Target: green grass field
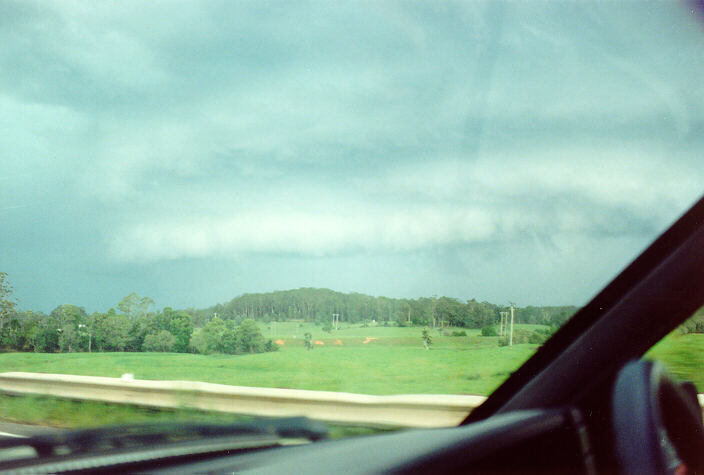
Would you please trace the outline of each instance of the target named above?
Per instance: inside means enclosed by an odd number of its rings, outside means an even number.
[[[310,332],[313,339],[350,338],[364,338],[368,337],[387,338],[412,338],[416,343],[420,342],[419,338],[422,327],[396,327],[392,326],[386,327],[379,325],[372,324],[367,327],[363,327],[359,324],[353,325],[342,322],[338,330],[332,330],[330,333],[323,331],[322,327],[311,323],[285,322],[276,322],[267,324],[259,323],[262,334],[267,338],[275,339],[279,338],[286,339],[302,339],[305,332]],[[451,327],[440,330],[436,329],[431,331],[432,336],[439,335],[443,332],[451,332],[455,330],[466,331],[469,336],[480,336],[480,330]],[[514,328],[532,330],[547,327],[540,325],[517,324]]]
[[[274,353],[240,356],[143,353],[105,353],[41,354],[13,353],[0,355],[0,371],[20,371],[118,377],[124,373],[133,373],[137,379],[170,380],[190,380],[235,385],[322,390],[377,394],[429,393],[488,394],[499,384],[534,351],[535,345],[517,345],[512,348],[506,347],[462,348],[456,341],[426,351],[422,348],[387,344],[341,347],[329,346],[307,351],[301,346],[285,347]]]
[[[675,331],[657,344],[646,354],[646,358],[663,362],[671,374],[675,375],[679,379],[683,381],[691,381],[697,386],[699,393],[704,393],[704,334],[692,334],[680,335]]]
[[[425,351],[419,343],[419,328],[351,328],[328,334],[321,331],[315,336],[328,344],[307,352],[299,339],[292,339],[299,326],[291,324],[291,330],[281,350],[275,353],[242,356],[141,353],[0,354],[0,371],[24,371],[109,376],[117,376],[130,372],[143,379],[198,380],[218,383],[270,387],[282,387],[382,394],[407,393],[466,393],[487,395],[535,351],[535,345],[518,345],[511,348],[497,346],[496,338],[481,337],[477,330],[468,331],[468,337],[444,337],[435,332],[432,351]],[[73,401],[46,397],[20,397],[0,395],[0,419],[18,422],[71,428],[130,423],[179,422],[232,423],[249,420],[246,416],[183,409],[160,410],[128,405]],[[653,348],[645,357],[663,361],[672,373],[681,379],[695,382],[700,392],[704,392],[704,334],[678,335],[674,332]],[[371,433],[379,429],[332,425],[330,429],[332,438]],[[364,344],[367,337],[378,339]],[[344,345],[333,344],[339,338]]]
[[[444,336],[455,329],[432,330],[433,343],[429,352],[423,348],[420,328],[344,326],[339,330],[326,333],[319,327],[289,322],[276,324],[274,329],[262,326],[265,335],[281,342],[280,350],[272,353],[234,356],[156,353],[74,353],[52,354],[16,353],[0,354],[0,372],[15,371],[119,377],[125,373],[132,373],[138,379],[167,380],[190,380],[235,385],[336,391],[384,395],[421,393],[432,394],[469,394],[488,395],[535,351],[536,345],[522,344],[511,347],[498,347],[498,337],[481,337],[479,330],[467,330],[468,336]],[[0,418],[11,420],[70,427],[117,423],[171,420],[190,420],[202,416],[208,419],[218,417],[195,411],[158,411],[130,406],[64,401],[59,399],[0,396]],[[303,333],[310,331],[319,344],[309,351],[303,347]]]

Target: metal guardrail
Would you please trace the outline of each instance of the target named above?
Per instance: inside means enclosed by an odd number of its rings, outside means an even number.
[[[456,425],[464,419],[469,412],[484,401],[486,397],[467,395],[406,395],[380,396],[324,391],[234,386],[200,382],[136,380],[132,379],[18,372],[0,373],[0,392],[12,394],[27,394],[168,408],[188,408],[260,416],[305,416],[315,419],[336,423],[400,427],[444,427]]]

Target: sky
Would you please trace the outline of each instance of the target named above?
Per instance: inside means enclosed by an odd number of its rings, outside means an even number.
[[[308,287],[400,297],[440,295],[523,305],[584,304],[701,195],[704,181],[704,31],[700,18],[685,5],[672,2],[516,2],[352,1],[163,2],[1,1],[0,11],[0,271],[7,272],[20,308],[48,311],[65,302],[105,311],[131,292],[152,297],[158,307],[206,307],[244,293]]]

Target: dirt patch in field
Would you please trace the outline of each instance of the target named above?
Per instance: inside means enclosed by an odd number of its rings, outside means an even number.
[[[343,343],[340,339],[336,339],[334,343],[336,344],[334,345],[343,345]]]
[[[325,344],[325,343],[319,340],[315,340],[314,343],[315,345],[324,346]]]
[[[275,342],[276,344],[281,346],[285,345],[285,344],[284,340],[280,339],[279,339],[275,340]]]
[[[366,337],[366,339],[361,343],[366,344],[367,344],[372,341],[377,340],[377,338],[373,337]]]

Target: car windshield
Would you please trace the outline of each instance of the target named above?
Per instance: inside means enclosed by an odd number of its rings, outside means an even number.
[[[254,416],[305,415],[338,424],[402,427],[454,424],[512,373],[569,318],[700,196],[704,179],[703,14],[685,2],[439,2],[414,0],[353,2],[0,2],[0,390],[16,396],[0,395],[0,420],[60,427],[82,427],[131,422],[189,420],[224,422]],[[456,414],[384,416],[352,413],[353,401],[387,405],[404,398],[409,403],[456,404]],[[229,403],[197,399],[209,391],[227,391]],[[321,398],[329,398],[332,409],[319,409]],[[142,396],[120,392],[139,385]]]

